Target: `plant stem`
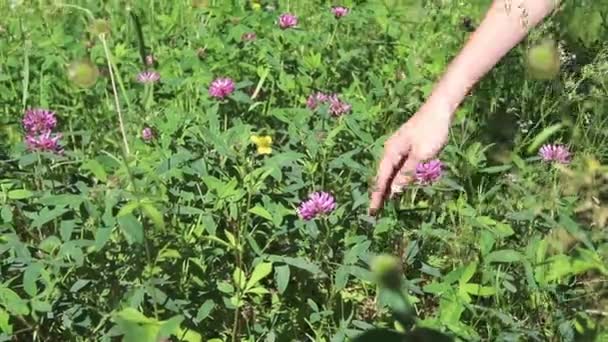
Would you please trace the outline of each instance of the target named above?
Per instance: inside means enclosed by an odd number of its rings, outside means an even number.
[[[250,220],[250,215],[248,211],[251,205],[252,197],[252,192],[253,190],[249,187],[247,187],[247,200],[245,208],[245,214],[243,220],[239,222],[235,236],[236,244],[236,249],[235,254],[237,267],[244,272],[242,265],[241,247],[241,236],[244,230],[248,227]],[[237,291],[238,297],[237,306],[235,309],[234,318],[234,322],[232,336],[232,342],[236,342],[237,338],[239,325],[238,316],[240,312],[240,307],[242,292],[241,294],[242,289],[237,285]]]
[[[103,34],[98,36],[102,42],[107,61],[113,91],[113,95],[115,102],[116,109],[118,116],[120,129],[123,141],[125,153],[128,158],[130,152],[126,135],[123,117],[118,98],[116,85],[114,77],[113,66],[111,61],[110,54],[105,37]]]
[[[239,309],[240,305],[240,297],[237,302],[237,305],[234,312],[233,322],[232,341],[232,342],[236,342],[237,341],[238,329],[239,324],[238,323],[238,318],[240,311]]]

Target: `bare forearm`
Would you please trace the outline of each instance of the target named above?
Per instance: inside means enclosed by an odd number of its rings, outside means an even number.
[[[515,46],[527,35],[529,30],[543,20],[554,9],[556,0],[495,0],[478,28],[471,36],[462,50],[450,64],[445,74],[437,84],[428,102],[437,101],[449,108],[448,112],[451,116],[474,85],[487,73]]]

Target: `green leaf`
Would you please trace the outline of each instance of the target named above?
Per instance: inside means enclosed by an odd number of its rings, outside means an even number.
[[[214,309],[215,305],[214,301],[210,299],[207,299],[201,306],[198,311],[196,316],[196,320],[200,322],[208,317],[213,309]]]
[[[122,342],[159,342],[158,334],[160,326],[155,324],[151,324],[139,325],[128,322],[119,321],[118,325],[119,325],[121,329],[124,334]]]
[[[17,315],[28,315],[30,312],[26,301],[21,298],[17,293],[10,289],[0,287],[0,304],[6,308],[10,313]]]
[[[246,276],[245,274],[240,268],[236,267],[233,273],[233,279],[235,286],[239,289],[244,289],[246,280]]]
[[[9,320],[10,316],[9,315],[6,311],[1,308],[0,309],[0,332],[3,332],[8,335],[11,335],[13,331],[12,326],[13,325],[9,324]]]
[[[502,250],[495,251],[487,255],[484,262],[490,263],[495,262],[499,262],[508,263],[515,262],[523,260],[523,255],[515,250],[508,249]]]
[[[57,237],[53,235],[52,235],[41,241],[38,247],[39,248],[44,251],[48,253],[52,253],[55,249],[60,248],[61,244],[62,246],[61,240]]]
[[[272,263],[266,263],[262,262],[264,263],[259,263],[254,269],[249,280],[248,281],[246,287],[246,291],[254,286],[261,280],[267,276],[272,272]]]
[[[562,128],[563,124],[555,124],[544,129],[538,134],[530,145],[527,150],[528,154],[535,154],[543,143],[551,136],[557,132]]]
[[[459,280],[460,285],[466,284],[473,276],[474,275],[478,265],[477,262],[473,262],[468,265],[463,272]]]
[[[462,314],[465,310],[465,308],[461,298],[458,296],[449,292],[447,292],[440,298],[439,319],[443,324],[455,324],[459,322],[461,318]]]
[[[73,293],[77,292],[89,283],[90,283],[90,280],[84,279],[78,279],[71,287],[69,291]]]
[[[492,229],[493,232],[499,237],[503,238],[511,236],[515,233],[511,226],[508,224],[497,222]]]
[[[13,220],[13,215],[11,207],[7,205],[3,205],[1,210],[0,211],[0,216],[5,223],[11,223]]]
[[[502,172],[510,170],[512,167],[512,165],[496,165],[498,166],[493,166],[482,169],[479,171],[480,173],[493,174]]]
[[[166,338],[171,336],[172,335],[176,335],[180,329],[180,326],[183,320],[184,320],[184,316],[180,315],[176,315],[168,320],[163,322],[158,333],[158,337],[161,338]]]
[[[201,342],[202,340],[202,336],[196,332],[195,332],[191,330],[183,331],[185,330],[180,328],[179,330],[178,328],[177,336],[181,338],[181,341],[190,342]]]
[[[107,242],[109,240],[113,230],[112,228],[98,228],[95,232],[95,241],[93,246],[92,251],[101,250],[103,247]]]
[[[60,235],[62,240],[65,241],[70,241],[71,237],[71,236],[76,225],[75,221],[71,220],[66,220],[61,222],[60,231]]]
[[[290,269],[288,265],[283,265],[275,267],[275,278],[277,285],[277,289],[280,294],[282,294],[286,289],[289,283],[290,275]]]
[[[235,101],[241,103],[250,103],[252,102],[248,95],[241,91],[236,91],[230,95],[230,98]]]
[[[119,211],[117,215],[118,218],[126,216],[130,214],[136,209],[139,207],[140,203],[137,201],[131,201],[122,207]]]
[[[51,304],[45,301],[41,301],[37,299],[33,299],[31,302],[32,308],[34,311],[41,312],[48,312],[52,311],[52,307]]]
[[[93,159],[91,159],[84,163],[81,167],[84,170],[88,170],[92,172],[95,178],[96,178],[102,182],[106,182],[107,180],[107,174],[104,168],[97,160]]]
[[[59,195],[46,196],[37,200],[41,204],[48,205],[52,205],[56,207],[63,207],[68,206],[72,208],[77,208],[81,205],[85,198],[81,196],[77,195],[69,194],[63,194]]]
[[[171,248],[167,248],[162,250],[159,254],[157,258],[158,261],[164,261],[168,259],[179,259],[182,257],[180,253],[176,250]]]
[[[134,308],[128,307],[115,314],[118,318],[132,323],[143,324],[158,324],[158,322],[154,319],[146,317],[143,313]]]
[[[143,212],[154,224],[158,229],[164,229],[165,225],[164,223],[163,216],[153,204],[147,202],[141,201],[143,202],[139,204]]]
[[[605,22],[603,17],[601,11],[593,10],[592,6],[582,4],[578,6],[571,6],[564,15],[566,21],[567,33],[572,37],[580,41],[588,48],[602,37],[602,33],[604,32]],[[599,4],[601,1],[592,1]]]
[[[557,255],[548,259],[549,265],[549,269],[546,276],[546,281],[549,282],[558,280],[567,277],[580,274],[592,270],[596,270],[604,275],[608,274],[608,269],[605,265],[605,263],[599,255],[592,251],[578,248],[577,251],[579,254],[573,257],[565,255]]]
[[[32,297],[36,296],[38,292],[37,285],[37,281],[40,276],[40,273],[43,267],[41,263],[32,263],[25,269],[23,277],[23,286],[26,293]]]
[[[348,266],[343,265],[338,268],[338,269],[335,274],[335,291],[341,291],[346,285],[350,274]]]
[[[496,294],[495,288],[491,287],[487,287],[481,286],[478,284],[467,283],[467,284],[462,285],[462,290],[472,295],[481,296],[492,296]]]
[[[143,243],[144,236],[143,235],[143,226],[136,217],[131,214],[126,215],[118,218],[118,222],[122,232],[127,240],[128,243],[131,244],[135,243],[139,244]]]
[[[259,287],[254,287],[247,290],[247,293],[251,293],[261,295],[270,293],[267,289],[257,286]]]
[[[363,268],[358,266],[349,266],[348,269],[350,274],[357,278],[366,282],[373,282],[374,280],[374,274],[368,269]]]
[[[30,191],[25,189],[18,189],[16,190],[12,190],[8,192],[8,198],[16,200],[25,199],[30,197],[34,194]]]
[[[45,206],[39,213],[37,217],[33,221],[30,225],[34,228],[39,228],[43,225],[60,216],[69,210],[60,207],[50,210]]]
[[[237,246],[236,238],[235,237],[232,233],[227,230],[224,231],[224,232],[229,242],[230,246],[231,246],[235,249],[238,249],[239,246]]]
[[[133,342],[137,341],[146,342],[157,342],[161,323],[154,319],[149,318],[134,308],[128,307],[119,312],[113,314],[114,319],[120,328],[121,331],[124,335],[122,341],[127,342]]]
[[[480,232],[478,244],[482,257],[486,257],[491,251],[496,241],[496,240],[493,233],[484,230]]]
[[[272,222],[273,220],[273,218],[271,214],[264,208],[260,206],[256,206],[252,208],[248,211],[250,212],[261,217],[266,219]]]
[[[234,287],[230,284],[226,282],[222,281],[223,282],[218,282],[217,286],[218,290],[219,290],[224,293],[231,294],[235,292]]]
[[[269,255],[269,260],[273,262],[283,262],[287,264],[307,271],[314,275],[326,276],[319,266],[301,257],[291,258],[293,257],[287,257],[275,255]]]

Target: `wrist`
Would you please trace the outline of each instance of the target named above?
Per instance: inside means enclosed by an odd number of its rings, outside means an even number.
[[[470,91],[475,82],[473,81],[466,81],[470,79],[464,75],[456,75],[449,70],[436,85],[427,99],[424,105],[427,109],[424,111],[442,120],[451,121],[458,108],[464,100],[466,96]]]
[[[459,102],[457,98],[445,92],[434,90],[420,109],[419,113],[430,118],[432,121],[444,122],[449,125],[451,122],[458,106]]]
[[[478,80],[470,71],[475,69],[473,65],[467,65],[466,60],[459,56],[451,63],[446,72],[437,83],[432,92],[430,97],[431,101],[436,101],[441,103],[448,108],[450,113],[455,113],[458,108],[475,85]]]

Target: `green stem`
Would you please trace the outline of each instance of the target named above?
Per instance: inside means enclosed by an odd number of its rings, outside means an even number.
[[[146,112],[148,112],[152,106],[154,102],[154,98],[153,85],[152,83],[149,83],[145,85],[144,101],[144,108]]]
[[[88,19],[94,20],[94,16],[92,12],[89,10],[83,7],[77,5],[61,3],[56,3],[55,5],[59,7],[63,7],[75,9],[82,11],[90,18]]]
[[[238,296],[237,305],[234,312],[233,322],[232,341],[232,342],[236,342],[237,341],[238,327],[238,318],[240,311],[239,309],[240,305],[240,293],[238,293]],[[239,291],[238,289],[237,292]]]
[[[241,245],[241,235],[246,232],[248,227],[250,223],[250,218],[249,209],[251,205],[252,199],[252,191],[251,187],[247,186],[247,199],[245,209],[245,214],[242,222],[239,222],[236,237],[235,237],[237,248],[235,252],[236,262],[238,268],[244,272],[244,269],[242,264]],[[239,325],[238,321],[238,317],[240,312],[240,306],[242,293],[240,287],[237,286],[237,295],[238,299],[237,306],[235,309],[233,324],[232,341],[236,342],[237,338]]]
[[[140,193],[136,183],[131,169],[129,165],[129,157],[124,149],[120,149],[122,155],[125,168],[126,169],[129,181],[133,188],[133,192],[137,201],[141,200],[140,199]],[[144,224],[143,235],[143,242],[146,255],[146,261],[148,265],[152,270],[157,262],[152,260],[152,258],[146,232],[147,230]],[[153,309],[155,317],[158,321],[158,309],[157,305],[158,301],[155,291],[152,291],[151,295],[153,302]]]
[[[102,42],[104,49],[107,61],[110,76],[115,104],[118,117],[119,121],[119,126],[121,133],[123,141],[124,146],[124,150],[127,157],[129,156],[130,152],[126,135],[124,122],[122,113],[120,105],[118,98],[118,94],[114,77],[114,74],[112,66],[113,64],[110,57],[110,54],[104,34],[99,36],[99,37]]]
[[[328,48],[326,47],[330,46],[333,41],[337,30],[338,24],[334,24],[334,27],[330,36],[327,42],[325,47]]]

